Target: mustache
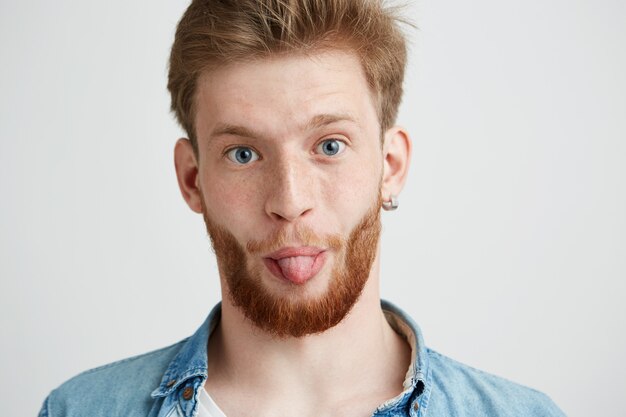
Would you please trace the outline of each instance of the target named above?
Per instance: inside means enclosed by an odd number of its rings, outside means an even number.
[[[340,234],[333,234],[321,235],[317,233],[310,227],[302,225],[291,229],[284,228],[278,229],[271,233],[268,237],[258,240],[251,240],[246,243],[246,248],[249,254],[264,254],[276,251],[287,246],[292,246],[296,244],[299,246],[311,246],[335,250],[337,251],[345,245],[348,239]]]

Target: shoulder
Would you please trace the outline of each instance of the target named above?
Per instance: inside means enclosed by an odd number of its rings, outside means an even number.
[[[429,415],[445,415],[474,416],[478,415],[493,416],[558,417],[564,417],[563,413],[548,396],[539,391],[477,369],[452,359],[431,349],[427,349],[429,362],[431,390],[428,407],[430,411]]]
[[[40,417],[101,416],[124,416],[147,415],[152,405],[151,393],[159,384],[169,364],[187,339],[178,343],[150,352],[118,361],[82,372],[67,381],[52,391],[44,403],[40,413]]]

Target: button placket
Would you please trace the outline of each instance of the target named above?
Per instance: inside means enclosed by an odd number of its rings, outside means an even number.
[[[198,406],[197,397],[196,393],[205,380],[200,377],[196,377],[185,382],[179,387],[178,398],[180,408],[183,412],[184,417],[192,417]]]
[[[183,399],[187,401],[188,401],[193,398],[194,390],[192,386],[188,386],[183,390],[182,397]]]

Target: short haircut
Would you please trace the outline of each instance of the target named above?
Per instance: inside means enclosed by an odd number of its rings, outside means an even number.
[[[197,83],[200,75],[222,65],[291,53],[338,49],[355,52],[358,56],[370,88],[377,100],[377,110],[382,133],[394,124],[402,95],[402,86],[406,63],[406,41],[400,27],[404,21],[399,16],[396,8],[385,6],[382,0],[193,0],[178,24],[169,62],[168,89],[171,95],[171,108],[180,124],[187,132],[197,157],[198,151],[194,120]]]

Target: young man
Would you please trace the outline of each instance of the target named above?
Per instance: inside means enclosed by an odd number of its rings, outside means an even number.
[[[380,209],[394,210],[407,174],[411,145],[407,132],[393,125],[400,100],[406,52],[396,17],[376,1],[336,0],[246,0],[230,1],[193,1],[179,24],[171,54],[169,84],[174,112],[190,138],[176,142],[175,165],[182,196],[193,211],[202,213],[217,257],[223,297],[196,334],[173,346],[82,373],[52,392],[43,405],[41,416],[401,416],[563,416],[546,395],[460,364],[426,348],[417,325],[398,308],[379,298]]]

